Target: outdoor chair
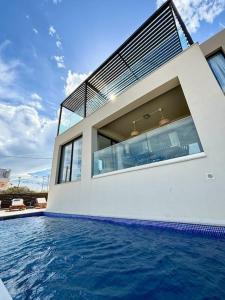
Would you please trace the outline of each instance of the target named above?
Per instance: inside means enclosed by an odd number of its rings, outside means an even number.
[[[24,204],[24,200],[21,198],[14,198],[13,200],[12,198],[12,203],[10,207],[9,208],[10,211],[15,209],[20,210],[25,210],[26,208],[26,206]]]
[[[35,208],[46,208],[47,207],[47,203],[46,198],[36,198]]]

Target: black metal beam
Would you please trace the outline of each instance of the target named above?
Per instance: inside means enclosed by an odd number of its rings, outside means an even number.
[[[57,131],[57,135],[59,135],[60,126],[61,124],[60,125],[61,121],[62,109],[62,105],[61,103],[60,108],[59,117]]]
[[[87,82],[85,82],[85,89],[84,104],[84,118],[86,118],[87,110]]]
[[[177,17],[177,19],[186,37],[189,44],[192,45],[194,42],[191,36],[188,31],[186,26],[181,17],[173,1],[174,0],[170,0],[169,3],[169,4],[172,8],[176,17]]]
[[[108,98],[97,89],[91,84],[92,83],[87,82],[87,86],[89,86],[92,90],[103,98],[108,101]]]
[[[121,53],[118,53],[118,55],[124,63],[126,66],[128,68],[135,78],[137,81],[139,79],[129,65],[123,57]]]
[[[174,12],[173,14],[173,9],[172,5],[170,5],[170,9],[171,9],[174,22],[174,23],[177,29],[177,27],[175,18],[176,16]],[[178,32],[178,28],[176,31],[176,34],[178,38],[181,50],[183,49],[182,44],[180,40],[179,33]]]

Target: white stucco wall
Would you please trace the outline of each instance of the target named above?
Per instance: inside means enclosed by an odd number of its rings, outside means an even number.
[[[56,138],[48,205],[47,210],[51,212],[80,214],[96,216],[104,216],[126,218],[177,221],[184,222],[214,224],[225,224],[225,97],[209,67],[201,49],[197,43],[135,85],[69,130]],[[96,131],[93,127],[101,126],[170,89],[178,84],[180,82],[205,152],[205,156],[197,156],[193,159],[188,160],[185,158],[176,163],[171,161],[154,166],[135,168],[126,172],[118,172],[114,174],[92,178],[92,153],[95,149],[95,138]],[[60,184],[56,184],[56,178],[58,165],[60,146],[82,133],[83,136],[82,165],[82,181]],[[214,179],[207,179],[207,173],[213,173]]]

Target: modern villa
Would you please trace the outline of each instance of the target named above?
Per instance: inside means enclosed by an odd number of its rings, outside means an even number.
[[[47,213],[51,213],[110,218],[216,225],[225,225],[225,55],[225,29],[201,44],[193,41],[173,2],[168,0],[104,62],[61,103],[58,130],[55,143]]]

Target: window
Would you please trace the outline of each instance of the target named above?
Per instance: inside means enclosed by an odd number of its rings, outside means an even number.
[[[106,136],[101,134],[102,133],[98,133],[98,150],[100,150],[113,145],[117,143],[118,142],[114,140],[109,137]]]
[[[213,72],[217,80],[223,91],[224,93],[225,91],[225,57],[222,51],[220,51],[208,58],[208,61],[209,65]]]
[[[59,174],[59,178],[58,183],[60,183],[79,180],[81,177],[81,165],[82,145],[82,138],[80,137],[63,146],[62,145],[60,163]]]
[[[94,166],[93,175],[97,175],[124,169],[158,162],[196,154],[203,152],[203,149],[198,134],[191,116],[189,116],[170,123],[164,126],[153,129],[147,132],[145,132],[135,137],[130,138],[124,141],[103,149],[94,152]]]

